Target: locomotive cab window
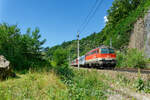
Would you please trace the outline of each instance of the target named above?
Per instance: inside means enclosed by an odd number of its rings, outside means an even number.
[[[109,49],[105,48],[102,48],[101,50],[101,54],[105,54],[109,53]]]
[[[101,50],[102,55],[103,54],[110,54],[114,53],[114,50],[113,49],[103,48]]]
[[[109,49],[109,53],[115,53],[113,49]]]

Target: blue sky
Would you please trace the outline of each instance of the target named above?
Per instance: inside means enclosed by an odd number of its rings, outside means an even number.
[[[50,46],[50,47],[55,45],[60,44],[65,41],[76,39],[76,34],[78,29],[83,22],[86,17],[91,9],[95,1],[96,0],[0,0],[0,23],[5,22],[9,24],[18,24],[19,28],[21,28],[21,33],[25,33],[27,28],[30,27],[33,29],[36,27],[39,27],[42,38],[46,38],[47,41],[44,46]],[[105,25],[104,16],[108,15],[107,14],[107,11],[112,4],[113,0],[103,0],[103,2],[100,8],[95,15],[88,25],[83,33],[81,33],[81,38],[85,37],[89,35],[94,32],[99,32]]]

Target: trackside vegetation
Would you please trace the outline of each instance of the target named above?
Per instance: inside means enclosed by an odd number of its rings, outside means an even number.
[[[75,68],[70,67],[68,58],[71,56],[72,60],[76,58],[77,42],[76,40],[69,41],[53,47],[43,47],[43,44],[47,41],[44,39],[42,40],[39,28],[31,29],[29,27],[25,33],[21,33],[20,28],[16,25],[10,25],[6,23],[2,23],[0,26],[0,55],[5,55],[6,59],[10,61],[12,70],[17,73],[15,78],[8,77],[5,81],[0,81],[0,100],[107,100],[111,94],[118,90],[114,87],[120,88],[120,86],[124,87],[128,87],[134,89],[138,92],[150,93],[150,79],[145,80],[139,75],[137,79],[129,79],[129,77],[119,73],[118,75],[110,74],[106,72],[102,73],[96,70],[90,69],[92,70],[80,69],[79,71]],[[90,50],[101,45],[109,45],[111,38],[112,42],[112,46],[116,49],[117,57],[117,67],[124,68],[122,67],[145,68],[148,60],[145,57],[143,52],[136,49],[131,49],[127,50],[126,48],[128,44],[130,35],[134,24],[138,18],[143,18],[150,6],[150,0],[114,0],[113,4],[108,11],[108,16],[107,14],[108,21],[104,27],[101,32],[91,34],[91,35],[80,40],[80,55],[84,54]]]
[[[15,70],[28,70],[31,68],[36,68],[40,66],[49,67],[58,65],[58,66],[66,60],[68,60],[69,54],[72,60],[76,58],[77,43],[76,40],[68,41],[70,42],[65,42],[60,45],[57,45],[51,48],[47,47],[48,48],[43,48],[43,44],[44,44],[46,40],[41,40],[41,37],[39,28],[36,28],[33,30],[29,27],[25,33],[21,33],[21,32],[17,25],[11,25],[4,23],[0,25],[0,54],[5,56],[11,63],[12,68]],[[130,34],[133,28],[133,24],[135,23],[138,18],[142,18],[145,14],[149,8],[150,2],[149,0],[114,0],[114,1],[112,5],[108,11],[108,16],[107,14],[108,21],[102,31],[98,33],[94,33],[91,35],[87,37],[80,40],[80,55],[83,55],[90,50],[103,44],[105,45],[109,45],[110,39],[112,39],[112,45],[115,49],[119,51],[123,51],[125,47],[127,47],[129,40]],[[60,56],[57,56],[57,52],[61,51],[61,52]],[[60,59],[62,60],[59,65],[58,60],[56,59]],[[62,57],[61,54],[66,54]],[[66,66],[66,63],[65,65],[62,66]],[[130,64],[129,67],[131,66]],[[138,65],[133,65],[136,66]]]
[[[108,21],[105,26],[102,30],[101,32],[91,34],[91,35],[81,39],[80,42],[80,56],[84,55],[86,53],[92,49],[93,49],[101,45],[105,45],[109,46],[110,42],[111,39],[112,41],[112,46],[118,51],[122,53],[122,51],[126,50],[126,49],[128,46],[129,41],[131,33],[132,32],[134,23],[140,18],[143,18],[145,14],[146,14],[150,7],[150,1],[148,0],[114,0],[113,4],[112,5],[108,11],[108,16],[107,14]],[[46,53],[50,56],[48,57],[51,58],[52,57],[55,50],[58,49],[62,49],[66,50],[73,60],[73,59],[77,58],[76,54],[77,46],[77,41],[75,40],[71,40],[73,41],[64,42],[60,45],[57,45],[53,47],[48,49]],[[135,49],[134,51],[136,52]],[[128,66],[123,66],[126,67]],[[136,66],[135,64],[134,66]],[[130,68],[130,65],[129,66]]]
[[[95,71],[78,71],[74,70],[74,73],[76,73],[75,77],[72,77],[72,79],[68,79],[62,80],[62,78],[56,74],[54,73],[56,72],[44,70],[40,72],[38,70],[38,72],[34,70],[30,70],[28,73],[24,74],[20,74],[19,73],[18,78],[13,79],[9,79],[0,83],[0,99],[5,100],[22,100],[26,99],[33,100],[70,100],[68,99],[75,100],[107,100],[107,96],[108,94],[107,89],[110,87],[105,83],[104,83],[100,75]]]
[[[123,52],[119,52],[118,50],[117,55],[117,67],[124,68],[122,67],[137,68],[146,68],[147,67],[146,64],[148,63],[148,59],[146,58],[145,57],[144,53],[143,52],[136,49],[129,49]]]

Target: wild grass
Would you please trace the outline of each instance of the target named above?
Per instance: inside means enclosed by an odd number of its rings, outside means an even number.
[[[61,78],[60,74],[56,74],[56,72],[51,70],[52,71],[45,71],[47,70],[39,71],[31,70],[23,74],[17,74],[18,78],[10,78],[5,81],[0,82],[0,100],[106,100],[107,98],[107,89],[110,87],[105,83],[104,83],[100,75],[95,71],[87,71],[79,70],[81,71],[73,70],[74,74],[75,73],[72,79],[68,78]]]
[[[54,72],[49,72],[39,73],[33,72],[35,73],[30,72],[24,75],[19,75],[19,78],[17,79],[9,79],[0,83],[0,100],[26,100],[24,99],[33,100],[50,100],[55,99],[60,100],[65,98],[67,88],[63,83],[56,75]]]
[[[123,88],[127,88],[133,90],[135,90],[135,92],[139,92],[148,93],[149,95],[150,91],[150,80],[148,79],[143,78],[145,77],[141,77],[141,74],[139,70],[137,77],[135,74],[134,77],[134,78],[129,77],[129,75],[126,75],[122,73],[118,73],[115,75],[116,76],[112,78],[111,76],[107,75],[107,78],[104,79],[109,83],[112,83],[112,85],[116,86],[112,88],[118,89],[118,87]],[[150,75],[146,76],[149,77],[149,76]]]
[[[130,49],[125,52],[117,52],[117,67],[122,67],[137,68],[145,68],[148,61],[149,60],[145,58],[145,56],[143,52],[136,49]]]
[[[87,70],[85,71],[82,70],[78,71],[76,69],[75,73],[75,77],[71,80],[65,82],[69,88],[69,97],[73,98],[71,99],[74,100],[106,100],[107,98],[106,94],[107,95],[108,94],[107,89],[109,88],[108,84],[103,82],[103,78],[102,75],[101,75],[96,71],[92,71],[94,70],[90,71]]]

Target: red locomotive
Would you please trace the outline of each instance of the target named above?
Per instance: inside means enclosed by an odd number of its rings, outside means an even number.
[[[97,48],[90,51],[86,54],[80,57],[78,62],[78,59],[75,59],[74,62],[73,60],[71,65],[73,66],[77,66],[79,62],[80,66],[89,67],[104,68],[114,68],[116,64],[116,55],[114,49],[111,48],[106,46],[101,46]]]

